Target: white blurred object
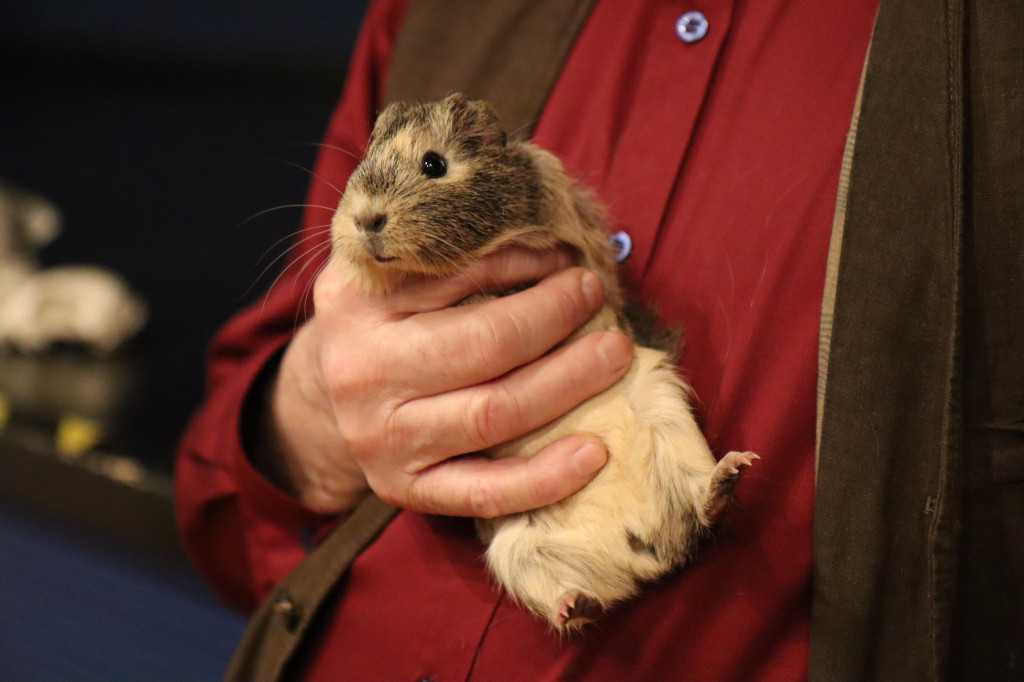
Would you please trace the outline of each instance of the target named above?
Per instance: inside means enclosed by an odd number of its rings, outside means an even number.
[[[98,354],[110,353],[139,331],[147,319],[147,307],[116,274],[96,266],[63,266],[41,269],[34,257],[38,250],[53,240],[59,232],[60,215],[53,205],[38,196],[0,184],[0,347],[12,347],[24,352],[40,352],[59,342],[81,345]]]
[[[81,344],[102,355],[112,352],[141,328],[147,316],[146,308],[128,289],[116,275],[101,268],[89,266],[62,266],[38,271],[28,276],[22,283],[0,299],[0,340],[25,352],[39,352],[58,342]]]

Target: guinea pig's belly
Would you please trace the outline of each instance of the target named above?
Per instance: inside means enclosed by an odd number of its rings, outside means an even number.
[[[609,454],[608,463],[586,487],[563,501],[531,513],[535,522],[543,515],[553,522],[579,527],[593,524],[597,529],[615,519],[615,527],[627,526],[638,534],[650,536],[658,533],[665,522],[674,527],[680,514],[698,516],[698,509],[716,462],[692,414],[683,385],[663,352],[637,346],[631,368],[622,379],[604,392],[588,400],[555,422],[487,452],[492,457],[530,457],[547,445],[571,434],[590,434],[601,438]]]
[[[579,603],[602,610],[637,593],[640,583],[659,577],[684,561],[690,554],[702,526],[701,505],[715,461],[690,412],[684,388],[663,352],[637,347],[630,370],[619,382],[552,424],[498,448],[489,454],[496,457],[529,457],[548,444],[567,435],[585,433],[600,437],[609,451],[609,462],[587,486],[560,502],[529,512],[477,522],[481,539],[488,544],[487,559],[492,572],[515,599],[560,628],[578,620]]]
[[[637,382],[638,368],[636,361],[624,377],[611,387],[581,404],[562,417],[521,437],[490,449],[486,453],[493,458],[520,457],[529,458],[548,445],[564,437],[577,434],[589,434],[601,438],[610,453],[623,451],[628,442],[630,431],[637,425],[630,401],[633,385]]]

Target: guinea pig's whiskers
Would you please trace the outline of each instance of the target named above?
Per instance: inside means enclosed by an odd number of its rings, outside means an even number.
[[[302,203],[300,204],[290,204],[275,206],[261,210],[255,213],[236,225],[234,229],[239,229],[256,219],[264,215],[280,210],[298,208],[315,208],[329,211],[333,214],[337,207],[331,207],[313,204],[308,204]]]
[[[269,263],[263,269],[257,276],[252,284],[245,293],[247,295],[274,265],[303,245],[308,242],[321,239],[330,232],[330,224],[310,228],[311,233],[293,242]],[[280,239],[265,252],[257,262],[257,265],[273,250],[283,242],[297,235],[301,235],[303,231],[297,231]]]
[[[362,160],[361,156],[354,152],[337,145],[322,142],[318,143],[312,143],[308,145],[325,149],[330,149],[344,154],[356,160],[357,162]]]
[[[314,262],[320,262],[316,274],[306,282],[313,282],[329,258],[319,258],[324,254],[330,254],[333,244],[329,239],[309,253],[309,257],[301,267],[296,275],[296,279],[301,279],[306,269]]]
[[[312,177],[319,180],[336,191],[339,196],[343,195],[343,191],[341,190],[335,185],[329,181],[322,175],[300,164],[287,160],[279,160],[284,164],[292,166],[301,170],[308,174]],[[335,209],[328,209],[333,211]]]
[[[462,257],[466,255],[466,250],[459,245],[437,234],[433,234],[430,238],[436,244],[447,248],[442,249],[426,248],[423,253],[432,264],[441,266],[448,265],[454,266],[459,263]]]
[[[290,246],[281,254],[275,258],[255,276],[253,280],[244,292],[241,294],[240,299],[245,299],[275,263],[277,263],[281,258],[289,253],[295,246]],[[302,233],[300,231],[295,231],[278,240],[265,251],[254,264],[253,267],[258,267],[261,262],[280,244],[285,241]]]
[[[315,282],[326,267],[330,259],[328,258],[322,258],[320,263],[316,271],[312,277],[307,280],[300,298],[300,304],[296,311],[295,317],[293,321],[293,330],[300,325],[299,316],[300,312],[305,315],[309,309],[308,300],[312,293]],[[329,243],[319,248],[315,253],[315,257],[319,257],[325,250],[329,251],[331,247]],[[302,320],[303,323],[309,318],[307,317]],[[309,264],[308,261],[304,268]]]
[[[312,240],[317,239],[330,232],[331,225],[329,223],[308,228],[309,234],[292,242],[283,252],[274,258],[268,266],[268,268],[303,244]],[[302,235],[305,230],[299,230],[286,235],[279,239],[266,250],[257,262],[257,265],[281,244],[295,237]],[[265,271],[260,276],[265,275]]]
[[[515,130],[509,132],[508,137],[510,140],[516,138],[519,133],[532,127],[536,124],[539,119],[534,119],[534,120],[521,126]]]
[[[263,310],[271,293],[286,275],[290,276],[292,280],[292,286],[294,287],[296,281],[300,279],[304,271],[323,254],[330,251],[332,242],[328,239],[322,244],[302,254],[298,257],[294,259],[284,268],[280,272],[268,288],[263,301]],[[290,272],[294,266],[302,264],[297,272]]]

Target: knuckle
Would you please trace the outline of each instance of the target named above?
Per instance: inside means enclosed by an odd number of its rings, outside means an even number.
[[[504,314],[487,314],[479,316],[475,331],[477,344],[482,349],[499,349],[505,346],[509,341],[508,337],[510,328],[514,329],[516,325],[512,316]]]
[[[514,396],[506,389],[499,384],[493,384],[472,393],[467,408],[464,412],[466,421],[465,430],[474,449],[484,449],[502,441],[502,434],[508,430],[508,424],[515,421],[516,408]]]
[[[401,496],[395,496],[388,500],[384,500],[393,506],[405,508],[415,511],[428,514],[445,513],[446,509],[444,502],[438,503],[438,489],[421,477],[412,477],[407,485],[403,487]]]
[[[415,508],[415,504],[410,504],[399,496],[393,494],[389,489],[383,488],[376,488],[370,486],[375,495],[383,502],[394,507],[404,508],[406,507]]]
[[[547,293],[544,302],[549,308],[556,324],[568,330],[577,328],[586,318],[590,311],[589,307],[578,283],[578,278],[560,277],[556,280],[552,280],[550,285],[546,289]]]
[[[396,442],[400,442],[404,434],[404,425],[397,415],[398,410],[390,401],[372,402],[350,393],[343,393],[333,398],[334,406],[334,416],[339,437],[344,441],[345,447],[358,457],[372,463],[392,451]]]
[[[331,395],[335,400],[362,399],[368,396],[385,396],[391,393],[390,389],[394,381],[392,376],[394,363],[391,359],[390,345],[386,340],[370,337],[357,347],[346,337],[333,340],[330,347],[323,352],[321,363],[322,371]]]
[[[581,278],[577,276],[569,284],[568,282],[559,288],[559,294],[557,302],[560,314],[567,320],[575,322],[582,320],[590,311],[590,307],[584,294],[581,282]]]
[[[342,288],[339,278],[331,276],[331,268],[329,267],[324,269],[314,281],[312,289],[313,302],[315,310],[320,310],[327,309],[339,297]]]
[[[453,347],[450,335],[439,330],[427,329],[421,329],[406,335],[401,339],[401,343],[392,343],[389,336],[387,343],[393,363],[411,368],[413,371],[420,372],[433,370],[459,356]]]
[[[470,351],[483,366],[493,366],[501,363],[509,348],[517,343],[516,332],[518,328],[514,318],[508,315],[481,314],[474,317],[474,321],[468,336]]]
[[[393,506],[403,506],[406,501],[389,481],[379,476],[374,472],[370,471],[365,472],[368,487],[382,501]]]
[[[496,419],[493,394],[489,392],[474,392],[473,396],[469,399],[467,408],[464,412],[465,417],[465,431],[472,449],[481,449],[487,447],[490,443],[490,438]]]
[[[350,448],[361,456],[375,453],[381,448],[382,444],[378,434],[378,430],[365,418],[361,415],[347,414],[340,422],[340,429],[342,436]]]
[[[348,423],[352,436],[345,435],[346,439],[357,440],[359,450],[375,460],[386,459],[404,443],[408,443],[407,428],[399,407],[392,400],[371,404],[362,401],[352,409]]]
[[[410,450],[410,455],[416,450],[408,437],[407,421],[404,416],[403,405],[396,401],[387,401],[377,405],[375,419],[372,420],[375,432],[382,443],[406,443],[405,449]],[[371,420],[364,420],[364,423],[371,423]]]
[[[343,388],[348,382],[349,371],[343,356],[339,353],[328,350],[321,355],[321,370],[328,388],[333,395],[339,388]]]
[[[498,502],[498,495],[492,482],[484,478],[477,478],[470,485],[467,491],[467,502],[471,512],[475,516],[482,518],[493,518],[501,514]]]
[[[352,363],[342,353],[329,353],[323,360],[322,366],[326,385],[333,402],[338,403],[344,402],[347,397],[351,396],[356,388],[366,382],[362,376],[364,368],[360,367],[358,363]]]
[[[526,492],[532,504],[540,504],[546,501],[550,501],[553,489],[557,487],[556,483],[565,479],[557,464],[547,457],[533,457],[527,462],[528,473],[525,477],[527,481]]]

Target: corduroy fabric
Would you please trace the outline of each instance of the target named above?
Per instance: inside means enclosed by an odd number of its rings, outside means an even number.
[[[810,674],[813,679],[932,679],[941,675],[949,610],[948,584],[955,562],[953,521],[960,493],[955,486],[959,454],[959,327],[962,215],[961,17],[955,6],[944,2],[882,2],[879,12],[864,87],[843,235],[822,427],[815,506],[815,563]]]
[[[949,677],[953,679],[1024,679],[1024,417],[1024,133],[1024,4],[1010,0],[1003,2],[966,2],[966,81],[968,85],[965,132],[967,205],[964,253],[964,393],[964,493],[955,604],[952,619]]]
[[[815,537],[816,559],[812,631],[812,679],[1019,679],[1024,672],[1024,590],[1024,437],[1024,143],[1020,131],[1024,118],[1024,12],[1014,0],[966,2],[882,2],[868,67],[844,225],[820,448]]]
[[[385,104],[394,101],[431,101],[459,91],[472,98],[487,100],[494,106],[511,138],[527,139],[596,0],[564,0],[541,2],[480,2],[476,0],[418,0],[410,5],[396,44]],[[443,20],[449,16],[460,16],[459,22]]]

